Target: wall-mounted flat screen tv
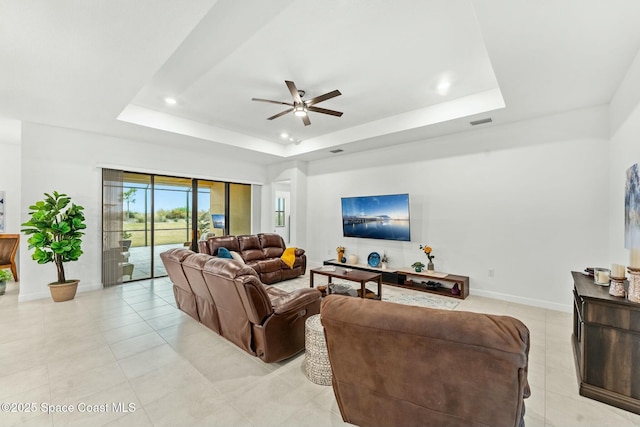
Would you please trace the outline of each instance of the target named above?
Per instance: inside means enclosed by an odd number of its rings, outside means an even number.
[[[395,194],[390,195],[351,197],[341,198],[342,210],[343,234],[346,237],[354,237],[406,241],[410,241],[409,194]]]

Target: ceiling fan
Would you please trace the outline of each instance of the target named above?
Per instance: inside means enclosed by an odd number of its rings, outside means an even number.
[[[289,102],[278,101],[256,98],[252,98],[252,101],[266,102],[290,106],[290,108],[266,119],[271,120],[282,116],[290,112],[301,118],[305,126],[311,125],[311,123],[307,113],[311,111],[340,117],[344,113],[336,111],[317,107],[314,105],[342,94],[339,90],[335,90],[308,100],[301,100],[305,93],[303,90],[298,90],[294,82],[292,81],[285,81],[293,99],[293,103]]]

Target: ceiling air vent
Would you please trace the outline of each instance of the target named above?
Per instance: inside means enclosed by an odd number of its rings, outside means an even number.
[[[345,151],[342,149],[333,149],[335,150],[330,150],[330,152],[336,154],[334,153],[339,153]]]
[[[493,119],[489,118],[484,118],[486,119],[481,119],[473,121],[470,122],[471,125],[474,126],[487,123],[491,123]]]

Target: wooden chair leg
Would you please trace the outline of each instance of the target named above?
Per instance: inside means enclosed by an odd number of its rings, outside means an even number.
[[[19,280],[17,272],[16,264],[12,263],[10,269],[13,275],[15,281],[18,282]]]

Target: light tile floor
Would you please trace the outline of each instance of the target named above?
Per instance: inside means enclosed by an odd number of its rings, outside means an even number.
[[[72,302],[54,303],[48,299],[18,304],[18,287],[10,282],[6,295],[0,297],[0,403],[14,403],[20,413],[0,412],[0,426],[305,426],[344,426],[331,387],[314,385],[303,374],[303,355],[276,364],[266,364],[247,354],[176,309],[170,282],[165,278],[132,283],[109,289],[78,294]],[[531,331],[530,370],[528,375],[533,394],[527,401],[526,426],[640,426],[640,416],[579,396],[570,339],[572,326],[571,314],[472,296],[460,303],[456,309],[510,315],[522,320]],[[61,405],[47,414],[48,405]],[[64,412],[65,405],[73,407],[74,412]]]

